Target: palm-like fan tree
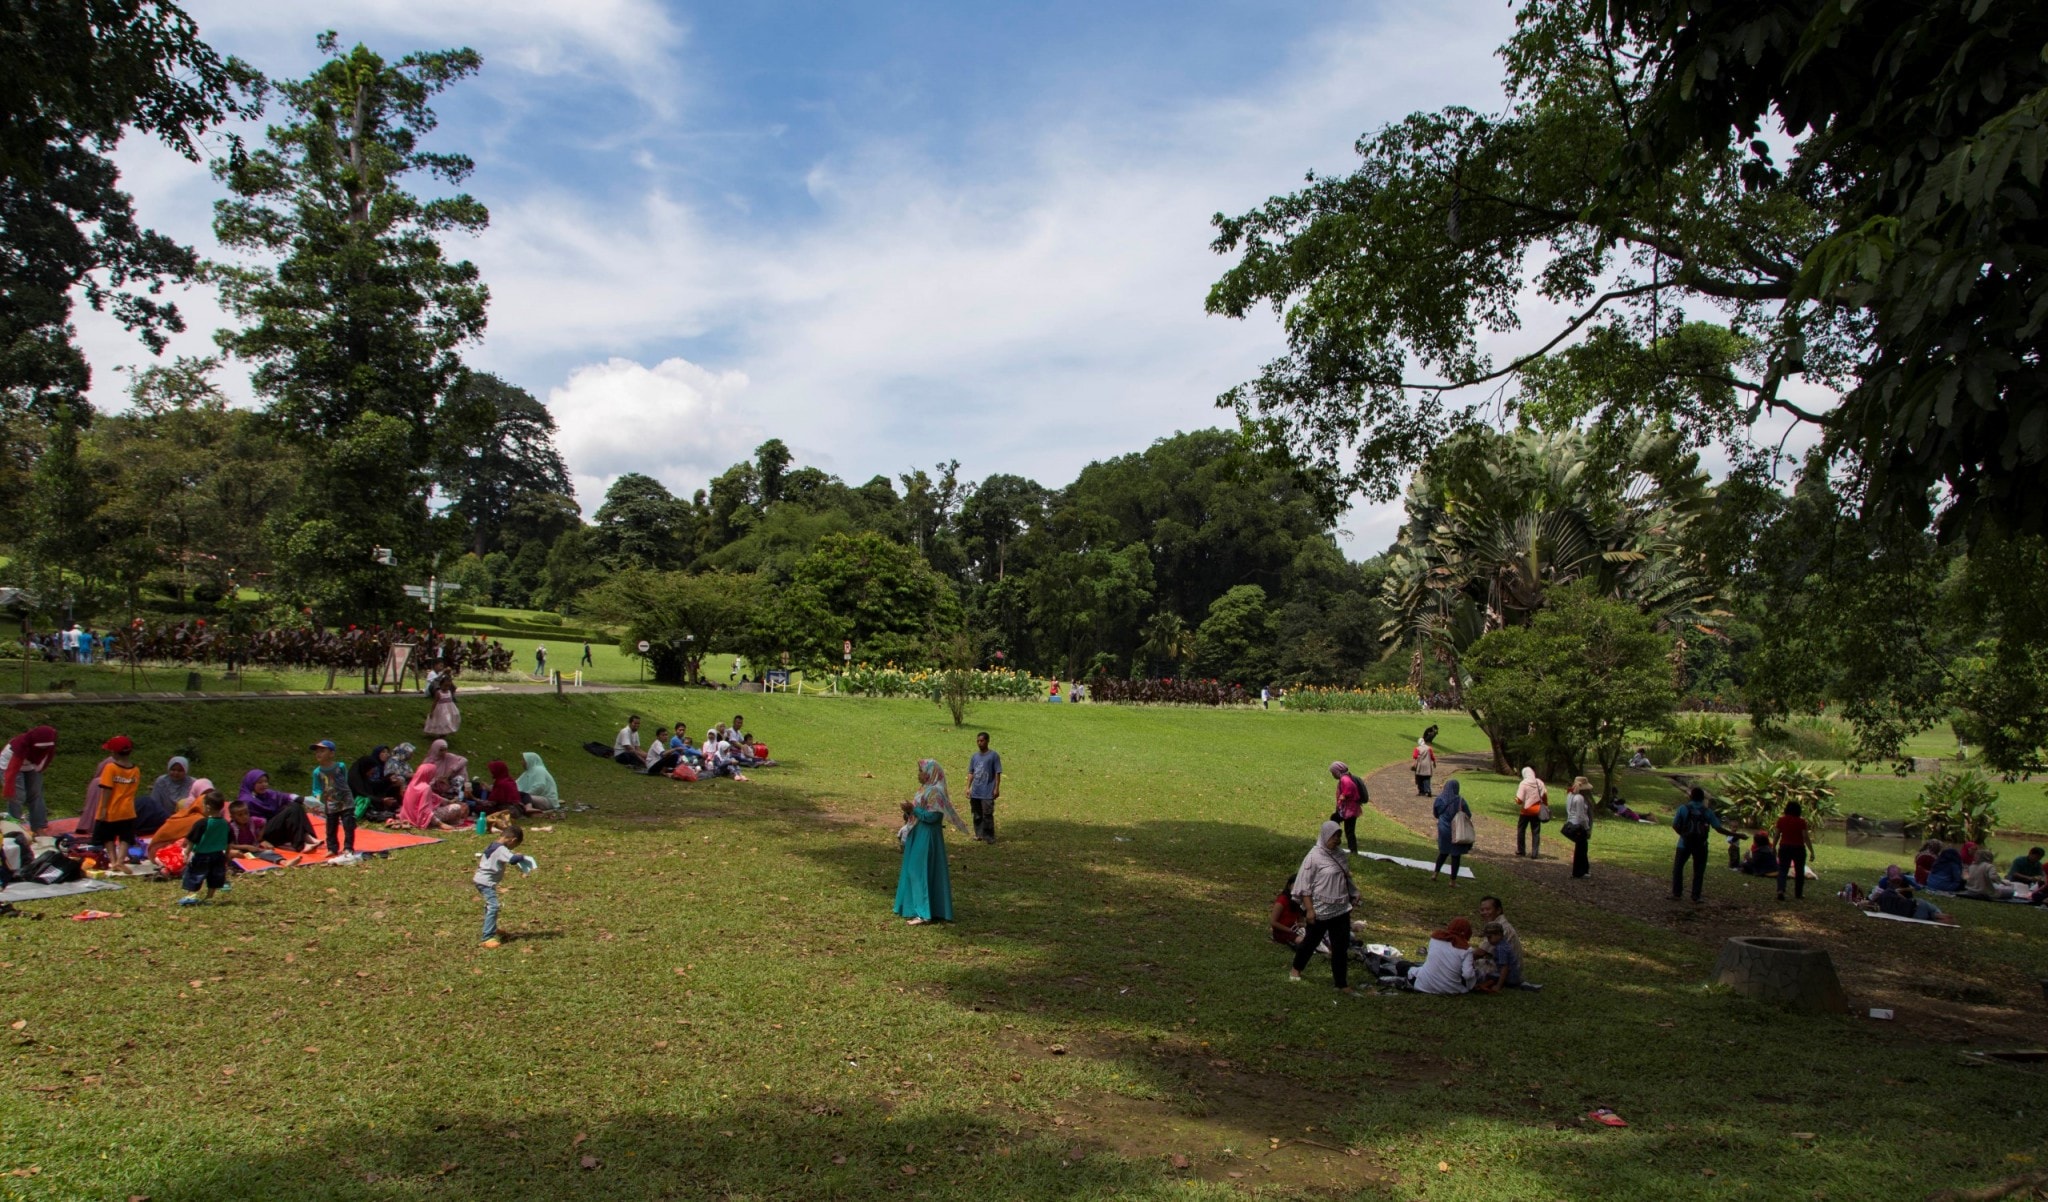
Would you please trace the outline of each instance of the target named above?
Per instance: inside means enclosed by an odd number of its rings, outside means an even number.
[[[1684,545],[1688,527],[1712,496],[1693,456],[1678,456],[1670,434],[1647,430],[1634,438],[1614,463],[1600,463],[1592,440],[1576,430],[1553,433],[1478,430],[1446,443],[1411,483],[1407,496],[1408,516],[1382,596],[1393,615],[1382,628],[1393,654],[1404,648],[1432,655],[1449,668],[1453,704],[1462,704],[1460,657],[1484,633],[1527,622],[1544,605],[1548,589],[1584,579],[1596,581],[1603,594],[1634,604],[1665,630],[1695,628],[1716,635],[1716,597],[1699,558]]]

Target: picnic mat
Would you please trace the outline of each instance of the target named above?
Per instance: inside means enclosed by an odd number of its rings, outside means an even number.
[[[389,851],[437,843],[440,839],[415,833],[389,831],[370,826],[358,826],[354,845],[359,853]],[[281,865],[254,858],[237,858],[235,862],[247,872],[261,872],[280,867],[325,864],[329,858],[323,848],[305,853],[279,852],[285,859]],[[69,833],[76,828],[76,819],[53,820],[48,828],[51,834]],[[325,829],[322,817],[309,815],[309,820],[316,835],[324,840]]]
[[[1947,924],[1934,921],[1884,913],[1876,911],[1861,911],[1868,918],[1923,925],[1942,927],[1951,927],[1955,924]]]
[[[17,881],[0,890],[0,903],[14,903],[50,899],[91,892],[119,890],[124,886],[113,882],[94,879],[82,879],[76,881],[48,884],[32,881]]]
[[[1436,868],[1433,862],[1405,858],[1382,853],[1370,852],[1359,853],[1364,858],[1387,862],[1406,867],[1435,872]],[[1470,868],[1461,865],[1457,876],[1461,879],[1474,879],[1474,874]]]

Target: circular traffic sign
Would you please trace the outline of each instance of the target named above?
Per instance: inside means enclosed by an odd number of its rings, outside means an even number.
[[[644,653],[648,652],[651,648],[650,642],[646,640],[640,640],[637,644],[637,648],[639,652]]]

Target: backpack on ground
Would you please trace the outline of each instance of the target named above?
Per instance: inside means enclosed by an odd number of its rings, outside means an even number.
[[[21,875],[26,879],[46,884],[65,883],[82,879],[85,875],[83,863],[66,855],[58,850],[52,849],[39,854],[27,867]]]
[[[592,741],[583,744],[583,749],[595,756],[608,759],[613,757],[613,748],[609,745]]]

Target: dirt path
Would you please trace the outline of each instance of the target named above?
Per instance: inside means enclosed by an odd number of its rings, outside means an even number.
[[[358,688],[332,690],[287,690],[232,692],[151,691],[116,693],[75,693],[65,692],[0,694],[0,705],[21,708],[50,705],[126,704],[140,702],[214,702],[286,700],[419,697],[418,692],[366,694]],[[557,691],[552,683],[534,682],[500,682],[463,687],[462,698],[500,694],[547,694]],[[563,695],[632,691],[636,686],[590,683],[580,686],[564,686]]]
[[[1473,910],[1490,877],[1503,872],[1555,899],[1582,904],[1678,933],[1699,942],[1703,974],[1727,937],[1738,935],[1775,935],[1804,939],[1829,949],[1854,1008],[1881,1007],[1896,1010],[1898,1029],[1923,1038],[1964,1043],[1987,1039],[2048,1039],[2048,1022],[2040,1012],[2040,985],[2023,973],[1979,962],[1970,977],[1959,976],[1950,964],[1927,962],[1919,940],[1901,939],[1891,923],[1842,922],[1850,907],[1832,896],[1840,882],[1823,882],[1818,896],[1812,886],[1803,905],[1780,905],[1727,894],[1728,875],[1716,840],[1708,866],[1704,905],[1669,901],[1669,880],[1601,862],[1598,819],[1591,842],[1591,876],[1574,881],[1570,876],[1570,843],[1556,835],[1562,820],[1547,825],[1541,860],[1514,857],[1514,823],[1474,808],[1477,848],[1463,862],[1476,873],[1475,896],[1461,907]],[[1377,770],[1367,780],[1374,809],[1433,842],[1436,828],[1429,798],[1419,797],[1405,761]],[[1480,756],[1442,756],[1433,788],[1458,771],[1491,771],[1490,761]],[[1525,900],[1513,916],[1525,933],[1542,925]]]

